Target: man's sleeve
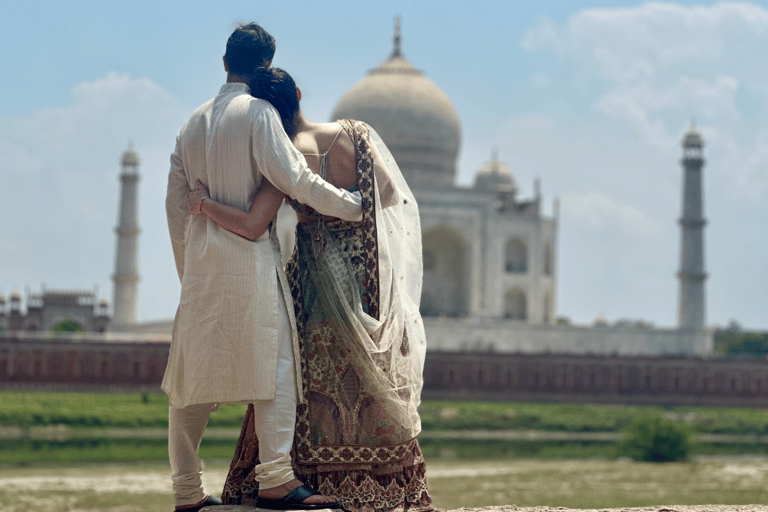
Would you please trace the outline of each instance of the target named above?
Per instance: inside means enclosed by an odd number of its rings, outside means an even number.
[[[253,157],[260,172],[277,188],[291,197],[311,207],[321,214],[331,216],[350,221],[358,221],[362,219],[361,200],[359,193],[354,194],[340,189],[328,183],[309,169],[303,156],[293,145],[284,130],[274,108],[269,107],[262,110],[253,121]]]
[[[186,226],[189,215],[186,208],[187,198],[190,188],[181,157],[179,140],[177,136],[176,148],[171,156],[171,165],[169,174],[166,201],[166,212],[169,231],[177,270],[180,280],[183,274],[186,237]]]

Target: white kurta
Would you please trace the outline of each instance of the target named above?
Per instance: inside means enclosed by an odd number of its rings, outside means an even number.
[[[311,172],[301,154],[293,146],[283,130],[276,110],[266,101],[253,98],[245,84],[224,84],[217,97],[198,108],[181,130],[171,159],[166,206],[170,235],[182,288],[179,307],[176,315],[169,358],[162,386],[168,395],[171,407],[182,408],[192,404],[247,402],[274,398],[277,350],[278,293],[288,294],[276,237],[268,234],[253,242],[225,230],[203,215],[190,216],[186,211],[187,195],[198,178],[207,185],[211,199],[245,210],[249,209],[263,176],[284,192],[324,214],[350,220],[361,219],[360,197],[333,187]]]

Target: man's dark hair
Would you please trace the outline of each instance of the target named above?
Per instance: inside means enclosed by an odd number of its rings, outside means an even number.
[[[229,74],[249,76],[257,66],[263,66],[274,57],[276,48],[275,39],[259,25],[254,22],[246,24],[240,24],[229,38],[226,45],[225,60]]]

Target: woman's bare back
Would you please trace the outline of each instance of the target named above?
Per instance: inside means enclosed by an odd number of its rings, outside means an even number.
[[[326,181],[342,189],[347,190],[353,186],[357,179],[357,174],[355,156],[355,148],[353,142],[339,123],[334,122],[330,123],[308,123],[300,129],[292,139],[294,146],[304,155],[308,165],[314,173],[320,174],[321,159],[324,153],[328,151],[327,173],[325,177]],[[298,214],[299,222],[307,222],[315,219]]]

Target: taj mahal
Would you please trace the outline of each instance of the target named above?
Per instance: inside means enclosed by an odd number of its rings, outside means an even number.
[[[457,159],[461,142],[461,121],[449,97],[404,55],[398,21],[391,54],[340,97],[330,119],[350,118],[365,121],[379,133],[397,161],[419,204],[422,233],[424,279],[421,306],[430,351],[455,352],[603,354],[635,356],[679,355],[702,356],[712,354],[713,334],[705,326],[704,216],[701,198],[704,140],[693,126],[683,139],[683,174],[678,313],[678,327],[659,330],[641,325],[610,325],[575,326],[557,323],[558,201],[553,199],[552,216],[545,215],[541,182],[533,182],[533,197],[519,197],[519,186],[512,169],[500,160],[496,149],[488,148],[491,158],[475,174],[472,186],[457,186]],[[106,305],[85,294],[74,302],[84,305],[76,319],[84,328],[142,334],[170,334],[173,320],[143,324],[136,321],[139,269],[137,265],[139,156],[132,147],[122,157],[121,189],[111,322],[105,320]],[[50,329],[41,319],[64,319],[64,315],[46,314],[46,292],[37,297],[39,315],[21,314],[18,296],[13,296],[10,310],[6,310],[4,297],[0,297],[0,327],[13,330]],[[291,254],[295,217],[291,209],[283,207],[278,215],[279,237],[284,254]],[[62,302],[61,292],[50,292],[58,298],[50,307]]]

